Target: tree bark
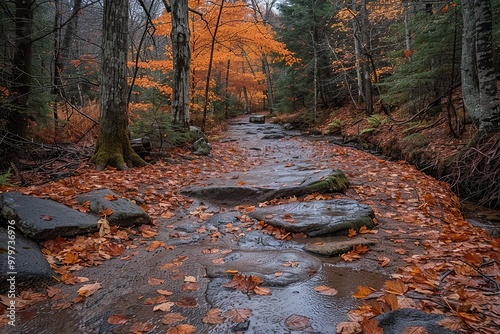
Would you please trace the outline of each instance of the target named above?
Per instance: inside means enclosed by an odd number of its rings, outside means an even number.
[[[474,0],[462,0],[463,20],[462,50],[461,67],[462,95],[465,111],[468,112],[473,122],[479,124],[481,113],[479,106],[479,86],[476,65],[476,40],[475,27]]]
[[[494,66],[493,57],[492,28],[492,13],[491,2],[488,0],[475,0],[476,35],[477,37],[476,44],[477,68],[479,87],[479,101],[481,112],[481,117],[479,125],[480,132],[488,134],[494,133],[500,131],[500,114],[499,103]]]
[[[190,41],[190,34],[188,22],[188,0],[171,0],[172,26],[171,34],[173,58],[173,83],[172,110],[174,123],[184,128],[188,128],[190,116],[189,113],[190,85],[190,64],[191,60]]]
[[[104,5],[102,60],[100,91],[100,128],[95,153],[91,160],[96,166],[96,170],[103,170],[107,165],[115,167],[119,170],[124,170],[134,166],[143,166],[147,164],[139,157],[132,148],[128,136],[128,109],[127,60],[128,0],[105,0]]]
[[[33,1],[19,0],[15,0],[15,38],[12,75],[11,81],[12,85],[13,105],[5,108],[1,113],[5,113],[6,125],[7,130],[18,135],[23,136],[27,135],[27,129],[29,116],[28,103],[32,88],[32,39],[33,13]]]

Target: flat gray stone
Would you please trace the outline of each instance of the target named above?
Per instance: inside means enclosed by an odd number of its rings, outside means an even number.
[[[184,195],[198,198],[224,205],[234,204],[255,203],[267,201],[276,198],[284,198],[294,196],[300,196],[318,192],[322,193],[329,192],[341,192],[348,188],[349,182],[343,171],[336,169],[330,170],[312,171],[307,171],[295,174],[285,175],[279,178],[279,182],[274,182],[267,186],[242,186],[238,185],[218,186],[190,186],[185,188],[180,192]],[[273,181],[276,181],[277,177],[273,177]],[[284,187],[283,184],[291,184]]]
[[[304,245],[303,250],[316,254],[324,256],[335,256],[340,255],[349,251],[354,247],[358,245],[370,246],[375,244],[374,240],[370,240],[363,237],[347,238],[349,237],[331,237],[331,241],[319,243],[307,243]]]
[[[29,238],[36,239],[54,238],[58,236],[72,236],[84,233],[93,232],[97,230],[97,224],[99,217],[74,210],[60,203],[51,200],[28,196],[15,192],[0,193],[0,205],[1,215],[4,220],[14,220],[17,228]]]
[[[230,277],[231,275],[227,273],[227,270],[236,271],[241,274],[248,276],[253,275],[261,277],[263,281],[263,285],[272,286],[286,286],[295,283],[306,281],[313,275],[321,270],[322,264],[320,260],[305,252],[298,250],[286,249],[288,250],[237,251],[233,252],[224,257],[224,263],[207,267],[207,275],[212,278],[223,277]],[[277,276],[278,272],[283,274]]]
[[[112,215],[105,217],[111,225],[118,225],[123,227],[127,227],[133,225],[149,224],[151,220],[148,214],[133,202],[123,198],[112,191],[112,190],[104,188],[85,193],[77,196],[78,203],[82,204],[87,201],[91,203],[89,207],[92,213],[99,215],[99,211],[109,208],[113,210]],[[105,197],[109,194],[108,198]]]
[[[29,288],[36,290],[56,281],[52,277],[56,275],[42,254],[39,247],[36,242],[27,238],[18,230],[11,230],[10,235],[7,228],[0,228],[0,293],[4,294],[11,289],[11,281],[16,290],[16,296],[22,289]],[[11,256],[10,260],[13,260],[12,267],[9,264],[9,254]]]
[[[294,233],[298,233],[302,232],[309,236],[316,236],[332,234],[346,234],[349,229],[359,230],[363,225],[370,229],[374,226],[373,220],[374,214],[373,210],[367,205],[362,204],[354,200],[339,199],[325,201],[295,202],[280,205],[258,208],[248,216],[279,228],[283,228],[288,231]]]

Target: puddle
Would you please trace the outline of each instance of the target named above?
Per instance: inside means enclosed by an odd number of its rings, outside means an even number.
[[[238,290],[219,288],[226,283],[228,279],[216,278],[209,283],[206,295],[208,301],[213,308],[219,308],[224,312],[236,308],[247,308],[252,311],[252,315],[246,324],[238,326],[249,327],[244,332],[248,334],[283,333],[334,333],[337,324],[347,320],[347,312],[362,303],[351,296],[358,286],[368,286],[378,289],[383,286],[385,278],[379,275],[362,271],[356,271],[346,268],[340,268],[325,263],[320,272],[307,281],[283,287],[271,287],[272,296],[247,295]],[[309,318],[311,330],[295,331],[287,325],[287,318],[294,315]],[[226,322],[211,329],[208,333],[228,333],[238,325],[234,323]],[[314,291],[314,287],[325,285],[335,289],[339,292],[334,296],[323,295]]]

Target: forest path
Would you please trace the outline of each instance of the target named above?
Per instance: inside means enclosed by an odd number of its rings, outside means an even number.
[[[85,184],[85,180],[94,179],[100,187],[108,187],[120,194],[143,198],[143,207],[155,220],[155,225],[118,231],[110,238],[89,237],[83,241],[98,250],[92,253],[82,245],[82,238],[68,239],[61,248],[61,255],[78,245],[81,253],[93,254],[96,264],[108,255],[110,259],[97,266],[89,266],[89,255],[84,262],[67,266],[73,277],[89,279],[72,285],[60,283],[47,293],[48,298],[18,312],[15,331],[7,326],[7,333],[127,333],[131,332],[164,333],[295,333],[299,332],[334,333],[337,325],[347,320],[347,312],[362,304],[352,296],[362,297],[358,286],[373,288],[369,292],[386,288],[397,301],[388,297],[371,301],[372,306],[359,311],[359,320],[396,308],[410,307],[449,312],[436,302],[459,288],[468,272],[456,270],[455,275],[442,275],[454,267],[474,249],[479,258],[489,262],[497,245],[481,231],[470,227],[460,214],[458,201],[447,185],[421,173],[406,163],[386,161],[364,152],[323,142],[312,142],[287,133],[283,139],[262,139],[267,135],[281,137],[279,125],[250,124],[245,117],[231,122],[223,139],[214,145],[213,158],[180,155],[171,161],[125,172],[96,173],[86,169],[67,188]],[[292,238],[276,229],[265,228],[247,216],[255,208],[248,204],[225,206],[182,197],[178,192],[189,185],[280,185],[298,183],[305,173],[338,167],[347,174],[352,186],[343,194],[313,194],[307,200],[335,198],[353,199],[373,207],[378,227],[352,239],[368,238],[371,246],[355,250],[345,257],[318,257],[302,250],[305,244],[328,245],[336,237]],[[79,296],[78,289],[88,283],[100,286],[86,297]],[[118,256],[110,251],[115,243],[126,245],[126,250]],[[497,304],[485,297],[475,305],[476,309]],[[261,273],[265,280],[261,285],[249,278],[249,273]],[[236,271],[246,276],[233,282],[233,288],[225,287]],[[489,276],[499,269],[495,263],[487,268]],[[52,192],[62,184],[53,184],[43,191]],[[297,200],[292,198],[264,204],[268,205]],[[469,321],[479,313],[471,311]],[[327,287],[326,294],[316,291]],[[255,289],[256,284],[265,290]]]

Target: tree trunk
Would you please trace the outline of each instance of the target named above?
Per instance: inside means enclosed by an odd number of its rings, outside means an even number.
[[[370,71],[370,65],[368,45],[369,45],[368,28],[368,14],[366,6],[366,0],[362,0],[360,13],[361,19],[361,24],[360,28],[361,32],[361,39],[363,51],[362,61],[361,66],[362,70],[362,74],[364,97],[366,108],[366,115],[368,116],[372,115],[373,111],[372,89]]]
[[[33,1],[19,0],[15,0],[15,38],[12,75],[12,94],[14,97],[13,106],[4,108],[7,130],[21,136],[26,136],[29,116],[28,103],[32,87],[32,41],[31,41],[33,21]]]
[[[190,34],[188,22],[188,0],[171,0],[172,23],[171,38],[172,42],[173,62],[173,83],[172,110],[174,123],[186,129],[189,127],[189,118],[190,70],[191,55],[190,46]]]
[[[128,135],[128,109],[127,96],[128,92],[127,77],[127,56],[128,0],[105,0],[104,5],[102,60],[100,83],[100,128],[95,153],[91,160],[96,166],[96,170],[103,170],[107,165],[115,167],[119,170],[124,170],[129,167],[146,165],[145,161],[140,158],[131,147]]]
[[[461,70],[462,92],[464,107],[474,123],[479,124],[481,112],[479,106],[479,85],[477,77],[476,60],[476,40],[475,27],[474,0],[462,0],[463,20],[462,52],[461,65]]]
[[[209,93],[211,74],[212,69],[215,46],[217,34],[219,27],[224,5],[224,0],[222,0],[217,19],[215,28],[212,36],[210,52],[209,61],[207,72],[205,88],[204,100],[203,115],[201,130],[205,132],[207,113],[209,102]]]
[[[479,124],[479,129],[481,133],[490,134],[500,131],[500,114],[499,103],[494,66],[493,57],[492,30],[492,10],[490,1],[482,0],[476,0],[475,4],[476,34],[477,38],[476,43],[477,69],[479,85],[479,101],[481,112],[481,118]]]

